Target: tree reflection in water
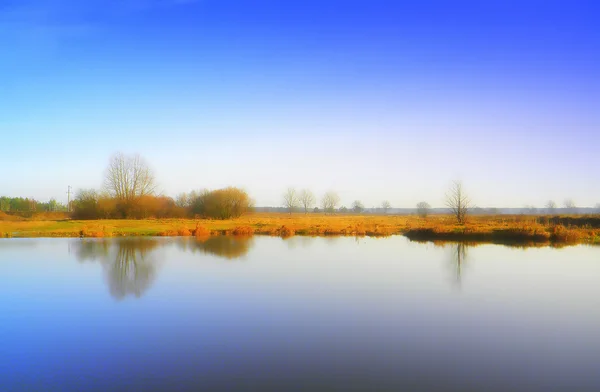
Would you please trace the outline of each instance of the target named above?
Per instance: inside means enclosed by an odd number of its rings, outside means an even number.
[[[302,248],[307,248],[314,243],[314,237],[302,235],[293,236],[287,237],[282,238],[284,242],[290,250],[296,249],[298,246]]]
[[[110,264],[107,273],[107,277],[111,294],[114,298],[123,299],[129,295],[133,295],[138,298],[150,287],[155,277],[156,271],[156,261],[151,257],[151,253],[158,245],[158,241],[139,239],[129,239],[120,242],[118,250],[114,262]]]
[[[109,255],[109,248],[111,244],[106,240],[85,239],[75,242],[69,243],[69,248],[74,251],[75,256],[78,261],[83,263],[84,262],[101,260],[107,258]]]
[[[468,246],[464,243],[458,243],[452,245],[452,265],[454,269],[454,279],[455,285],[459,288],[461,287],[462,279],[462,271],[465,262],[467,258],[467,252]]]
[[[228,259],[234,259],[239,258],[247,254],[254,243],[254,238],[247,236],[209,236],[202,238],[194,238],[184,239],[177,242],[178,246],[185,251],[200,252],[217,256]]]
[[[83,240],[76,242],[75,251],[76,258],[81,262],[90,261],[99,261],[103,267],[111,295],[116,299],[121,300],[129,296],[139,298],[147,291],[154,281],[156,274],[157,261],[152,255],[153,251],[161,244],[156,239],[134,238],[125,238],[123,239],[101,240]]]

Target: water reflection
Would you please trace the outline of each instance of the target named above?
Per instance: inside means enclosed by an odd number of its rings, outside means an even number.
[[[452,244],[452,257],[451,264],[453,268],[453,272],[454,282],[455,286],[460,289],[462,281],[462,270],[467,257],[468,244],[463,243]]]
[[[212,237],[200,238],[194,238],[182,239],[176,242],[179,248],[186,251],[190,251],[194,253],[200,252],[228,259],[235,259],[246,255],[254,244],[254,240],[252,237],[242,236],[210,236]]]
[[[180,250],[193,253],[200,252],[228,259],[235,259],[246,255],[255,242],[252,237],[244,237],[217,236],[197,239],[193,238],[183,238],[171,240],[165,239],[135,237],[131,238],[98,240],[94,239],[86,239],[75,242],[69,243],[69,253],[73,252],[78,262],[98,262],[102,265],[105,277],[111,296],[116,299],[121,300],[130,297],[140,298],[151,286],[155,280],[158,266],[162,260],[157,255],[156,249],[165,245],[174,243]]]
[[[289,249],[292,250],[298,248],[298,247],[303,248],[307,248],[312,244],[314,243],[314,237],[306,236],[289,236],[291,237],[287,237],[283,238],[283,240]]]
[[[150,287],[155,279],[158,262],[153,253],[160,243],[157,239],[131,238],[112,240],[85,240],[76,242],[75,253],[77,260],[81,262],[90,261],[98,261],[102,265],[111,296],[117,300],[121,300],[129,296],[140,298]]]
[[[157,262],[152,256],[152,251],[159,245],[157,240],[128,240],[120,242],[116,255],[113,262],[108,264],[107,275],[107,279],[111,295],[117,299],[122,299],[130,295],[132,295],[138,298],[150,287],[156,275],[156,268]]]
[[[0,282],[2,348],[0,352],[0,391],[61,391],[174,390],[236,390],[286,390],[443,391],[600,391],[599,367],[600,248],[585,247],[525,251],[491,245],[461,244],[417,245],[401,237],[374,239],[337,238],[334,248],[326,238],[308,239],[309,249],[301,249],[304,238],[290,239],[297,249],[290,252],[280,238],[258,237],[253,238],[211,237],[198,242],[195,238],[105,239],[35,239],[36,247],[9,249],[17,240],[1,243]],[[238,264],[221,258],[246,255],[247,261]],[[460,294],[447,290],[463,280]],[[109,289],[114,297],[130,299],[114,305]],[[143,294],[144,301],[131,300]]]

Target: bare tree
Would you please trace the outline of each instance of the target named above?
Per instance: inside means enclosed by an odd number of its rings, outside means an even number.
[[[450,210],[452,214],[457,220],[458,224],[463,224],[466,222],[466,218],[469,211],[472,208],[471,201],[466,195],[463,189],[462,183],[458,181],[454,181],[449,190],[446,194],[446,205]]]
[[[334,191],[330,191],[326,193],[325,194],[321,201],[322,207],[325,213],[334,213],[336,208],[339,204],[340,203],[340,199],[336,192],[332,192]]]
[[[553,200],[549,200],[546,204],[546,207],[547,213],[552,214],[555,212],[557,206],[555,202]]]
[[[536,215],[537,213],[537,208],[533,205],[525,205],[524,209],[527,214],[530,215]]]
[[[429,215],[431,208],[431,206],[426,202],[421,202],[417,204],[417,213],[421,218],[425,218]]]
[[[357,200],[353,202],[352,209],[355,213],[362,213],[364,209],[364,206],[362,202],[358,200]]]
[[[113,197],[122,201],[131,201],[143,196],[154,194],[156,186],[154,173],[142,157],[138,155],[131,156],[127,156],[121,153],[116,153],[110,160],[105,176],[104,186],[107,192]]]
[[[183,192],[183,193],[178,194],[175,200],[175,204],[176,206],[182,208],[188,208],[193,200],[192,199],[187,193]]]
[[[391,207],[391,205],[389,201],[385,200],[382,203],[381,207],[382,207],[384,214],[387,214],[388,211]]]
[[[286,191],[283,195],[283,202],[284,206],[288,209],[290,214],[292,213],[294,209],[298,206],[299,202],[299,200],[295,189],[290,187]]]
[[[311,207],[314,205],[315,201],[315,197],[313,193],[309,190],[305,189],[300,192],[299,198],[300,202],[304,209],[305,215]]]
[[[564,207],[566,208],[568,213],[572,213],[570,214],[576,213],[576,207],[575,203],[572,199],[568,198],[570,199],[565,199],[564,203]]]

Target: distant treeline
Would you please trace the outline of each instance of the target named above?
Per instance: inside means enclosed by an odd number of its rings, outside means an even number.
[[[470,215],[553,215],[576,214],[593,214],[600,213],[600,207],[592,208],[578,208],[574,210],[567,208],[556,208],[551,210],[543,208],[536,209],[526,208],[485,208],[475,207],[470,210]],[[391,208],[387,209],[379,207],[368,208],[358,211],[343,206],[336,209],[334,213],[341,214],[354,214],[358,213],[367,214],[383,214],[406,215],[419,215],[419,208]],[[275,213],[289,213],[289,207],[255,207],[254,212]],[[449,208],[430,208],[427,215],[445,215],[449,213]],[[322,208],[315,207],[309,211],[315,213],[320,213],[324,212]],[[298,207],[293,209],[293,212],[303,212],[302,208]]]
[[[67,211],[67,205],[62,204],[53,199],[47,202],[38,201],[32,198],[12,197],[0,197],[0,211],[4,212],[23,213],[50,212]]]
[[[297,191],[293,188],[288,188],[283,195],[281,207],[256,207],[246,191],[233,187],[215,190],[194,191],[182,194],[174,198],[156,194],[155,176],[147,163],[139,156],[128,156],[118,153],[111,158],[105,173],[104,182],[100,189],[80,189],[69,205],[64,205],[53,199],[44,203],[28,198],[16,198],[0,197],[0,212],[12,214],[30,214],[42,212],[70,212],[73,219],[108,219],[183,218],[198,217],[216,219],[226,219],[239,217],[253,209],[258,212],[294,212],[336,214],[379,214],[418,215],[425,218],[429,215],[450,213],[456,216],[459,223],[464,223],[465,215],[482,215],[517,214],[538,215],[583,214],[600,213],[600,204],[594,208],[577,208],[571,198],[564,201],[565,208],[557,208],[555,201],[549,201],[544,209],[531,206],[523,208],[482,208],[473,206],[464,192],[460,183],[455,182],[446,197],[446,208],[433,208],[426,202],[419,202],[415,208],[392,208],[391,203],[385,199],[378,207],[366,208],[360,200],[355,200],[350,207],[340,206],[340,197],[333,191],[326,192],[320,200],[319,207],[316,196],[308,189]]]

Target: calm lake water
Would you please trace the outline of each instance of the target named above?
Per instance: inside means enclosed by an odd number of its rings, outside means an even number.
[[[0,239],[0,391],[72,391],[237,390],[442,391],[600,391],[600,248],[580,246],[561,249],[543,248],[518,249],[492,245],[468,246],[412,243],[402,237],[375,239],[293,237],[289,239],[258,237],[248,239],[215,237],[202,242],[190,238],[72,239]]]

